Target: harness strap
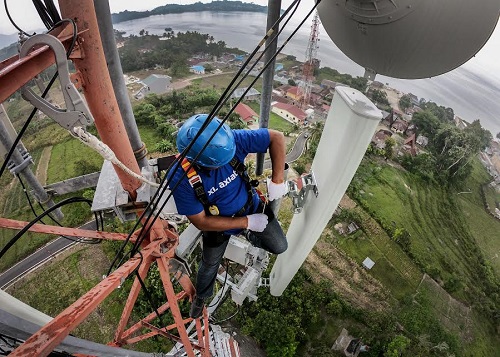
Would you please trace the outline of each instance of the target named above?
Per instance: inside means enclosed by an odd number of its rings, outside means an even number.
[[[187,178],[197,197],[204,207],[207,208],[209,204],[208,198],[202,183],[202,179],[196,171],[193,165],[185,158],[184,158],[181,163],[182,168],[186,173]]]
[[[194,191],[197,198],[203,205],[206,213],[212,215],[208,198],[202,183],[202,179],[193,166],[186,157],[181,161],[181,165],[186,174],[187,179]],[[251,181],[247,171],[246,165],[240,161],[234,156],[229,163],[239,176],[242,178],[246,185],[248,198],[244,206],[233,216],[241,216],[253,206],[253,191],[252,186],[256,186],[253,181],[256,181],[258,186],[258,181],[254,180]],[[175,156],[179,158],[179,155]]]

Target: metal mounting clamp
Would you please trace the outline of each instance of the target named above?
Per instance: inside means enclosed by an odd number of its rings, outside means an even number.
[[[299,213],[301,212],[308,194],[312,190],[317,198],[319,193],[315,177],[312,171],[310,173],[302,176],[296,180],[286,182],[288,183],[289,191],[287,195],[291,198],[294,208],[294,213]]]
[[[53,119],[60,125],[71,132],[74,127],[79,126],[85,127],[93,122],[93,118],[88,108],[80,94],[70,79],[69,67],[65,49],[62,43],[54,36],[47,34],[38,34],[26,40],[20,50],[20,58],[26,57],[34,46],[42,45],[46,45],[50,47],[54,53],[55,57],[57,70],[66,107],[66,109],[60,109],[53,105],[37,94],[30,88],[26,85],[22,87],[21,91],[22,97],[49,117]]]

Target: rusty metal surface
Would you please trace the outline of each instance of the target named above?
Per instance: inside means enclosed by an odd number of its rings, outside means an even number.
[[[124,264],[95,287],[89,291],[42,328],[17,349],[12,352],[10,356],[17,357],[36,356],[45,357],[77,326],[108,296],[121,284],[122,280],[132,273],[141,262],[144,259],[148,258],[159,243],[159,241],[152,243],[142,251],[142,257],[137,255]]]
[[[101,140],[109,146],[119,160],[136,174],[140,175],[140,170],[132,150],[118,106],[106,62],[100,37],[93,0],[66,0],[59,3],[62,17],[75,19],[78,29],[89,29],[79,36],[79,42],[84,54],[84,59],[73,59],[74,65],[81,74],[83,81],[82,85],[88,105],[95,119],[95,124]],[[124,189],[129,192],[131,198],[135,200],[136,190],[142,185],[139,180],[130,176],[121,169],[116,167],[116,172]]]
[[[27,57],[20,59],[17,55],[0,62],[0,104],[8,98],[21,87],[50,66],[55,63],[54,55],[47,45],[34,50]],[[59,40],[62,42],[66,49],[68,49],[72,40],[72,34],[68,35],[64,30],[60,35]],[[68,28],[70,24],[65,27]]]
[[[122,335],[126,327],[129,320],[134,306],[140,291],[141,287],[137,276],[136,276],[133,283],[123,311],[116,331],[114,337],[113,345],[118,345],[119,347],[122,343]],[[141,279],[144,280],[150,268],[153,259],[151,257],[144,260],[138,271],[138,274]]]
[[[107,240],[112,240],[123,241],[127,238],[128,234],[88,230],[48,225],[39,224],[35,224],[29,228],[29,231],[39,233],[76,237],[83,237]],[[21,230],[30,223],[28,222],[4,218],[0,218],[0,228],[6,228],[8,229]],[[130,237],[130,242],[135,242],[136,238],[136,233]]]

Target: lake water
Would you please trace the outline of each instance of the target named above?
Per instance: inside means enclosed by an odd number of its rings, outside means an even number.
[[[407,93],[411,92],[421,98],[435,102],[440,105],[453,108],[457,115],[468,121],[480,119],[483,126],[491,131],[494,137],[500,130],[500,77],[495,73],[489,72],[472,61],[460,67],[443,75],[429,79],[411,80],[401,80],[378,75],[376,80],[388,84],[392,87]],[[201,12],[191,13],[162,15],[119,23],[114,25],[115,29],[131,34],[138,34],[143,29],[152,34],[163,35],[165,27],[171,27],[175,32],[196,31],[213,35],[216,41],[223,40],[230,47],[237,47],[246,51],[252,51],[262,38],[265,31],[267,15],[262,13],[230,12]],[[337,69],[340,73],[348,73],[354,76],[362,76],[364,72],[363,68],[352,61],[343,54],[330,39],[322,28],[320,35],[318,57],[321,61],[321,65]],[[299,30],[291,42],[284,48],[283,53],[295,55],[298,60],[304,61],[307,43],[309,36],[311,20],[304,27]],[[284,29],[281,39],[286,39],[298,24],[300,20],[291,19],[288,29]]]

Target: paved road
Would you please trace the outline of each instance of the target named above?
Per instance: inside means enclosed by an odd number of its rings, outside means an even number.
[[[75,244],[75,242],[62,237],[59,237],[18,263],[7,270],[0,274],[0,288],[4,290],[26,274],[33,270],[34,270],[61,252]],[[82,229],[95,230],[95,220],[80,227]]]
[[[286,156],[286,162],[290,164],[291,163],[298,159],[302,154],[303,153],[305,148],[305,144],[307,140],[306,135],[307,132],[303,132],[299,134],[299,135],[296,139],[296,140],[292,149]],[[271,167],[271,162],[267,159],[264,164],[264,169],[270,169]]]

